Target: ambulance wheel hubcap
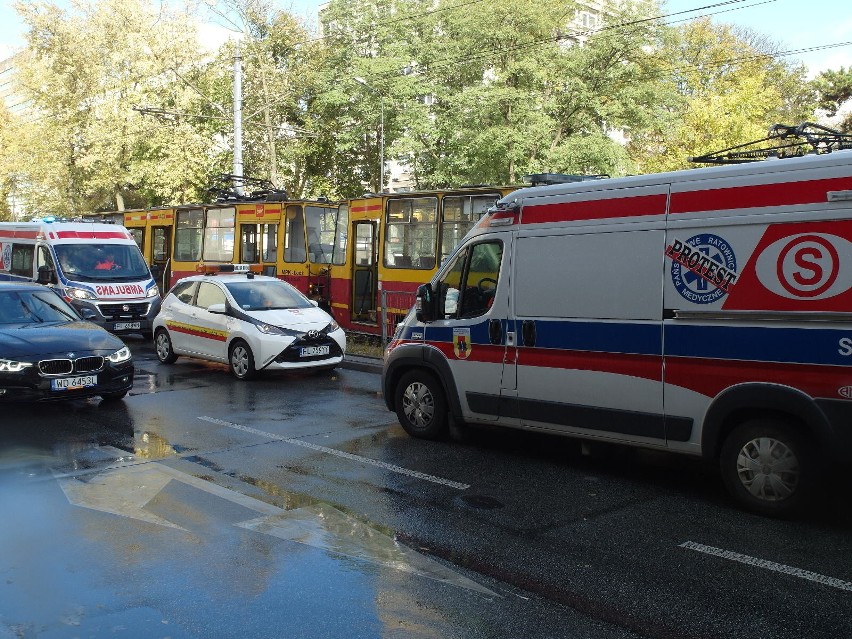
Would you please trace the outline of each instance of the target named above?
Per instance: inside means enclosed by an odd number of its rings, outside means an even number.
[[[800,479],[800,470],[799,461],[793,451],[783,441],[770,437],[758,437],[744,444],[737,457],[737,472],[740,480],[747,491],[756,498],[765,501],[777,501],[790,497],[798,487]]]
[[[415,382],[408,386],[403,396],[403,402],[404,412],[410,423],[417,427],[422,428],[429,426],[433,419],[434,413],[434,398],[427,386],[419,382]]]

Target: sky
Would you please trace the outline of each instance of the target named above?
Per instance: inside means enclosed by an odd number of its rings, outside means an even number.
[[[750,28],[768,37],[779,44],[782,51],[796,51],[787,59],[800,61],[808,66],[812,76],[823,70],[852,67],[852,6],[848,0],[811,0],[807,3],[800,0],[666,0],[662,11],[670,16],[667,21],[673,23],[709,14],[714,21],[735,24]],[[12,0],[0,0],[0,60],[23,45],[25,28],[12,7]],[[315,22],[317,9],[325,0],[275,0],[279,7]],[[66,0],[51,0],[60,6],[71,4]],[[845,42],[845,46],[824,48]]]

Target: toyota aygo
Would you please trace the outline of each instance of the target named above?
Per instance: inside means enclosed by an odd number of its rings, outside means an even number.
[[[333,318],[291,285],[277,278],[257,275],[238,265],[227,265],[233,270],[230,274],[217,271],[180,279],[164,298],[161,310],[153,324],[155,349],[158,359],[165,364],[173,363],[179,356],[187,356],[227,364],[235,377],[241,380],[250,379],[263,370],[333,369],[343,361],[346,345],[345,333]]]

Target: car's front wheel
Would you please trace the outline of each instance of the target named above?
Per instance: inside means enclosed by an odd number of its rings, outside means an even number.
[[[248,344],[242,340],[235,340],[231,346],[229,352],[229,363],[231,372],[237,379],[246,380],[253,378],[256,374],[256,370],[252,351]]]
[[[155,351],[159,361],[165,364],[170,364],[176,361],[178,356],[174,351],[170,337],[167,331],[161,328],[156,333],[154,342],[155,344]]]

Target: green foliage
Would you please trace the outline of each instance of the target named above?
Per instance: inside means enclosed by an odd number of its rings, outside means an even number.
[[[207,189],[217,175],[231,172],[233,140],[233,60],[238,51],[243,65],[243,159],[245,175],[268,179],[295,197],[347,197],[378,189],[390,176],[379,176],[380,158],[407,169],[416,189],[479,183],[518,183],[526,173],[547,172],[622,174],[684,168],[688,156],[762,137],[771,124],[812,120],[816,105],[834,114],[852,90],[852,71],[827,72],[808,84],[802,68],[779,60],[775,46],[763,36],[702,20],[671,28],[646,17],[659,14],[647,3],[611,3],[605,23],[583,32],[574,26],[578,4],[498,0],[483,2],[453,0],[332,0],[323,11],[323,35],[267,0],[218,0],[204,5],[233,37],[205,51],[192,24],[211,17],[170,12],[157,0],[85,0],[66,10],[48,2],[22,2],[17,6],[30,29],[27,53],[18,60],[16,93],[28,106],[21,114],[0,116],[0,192],[24,204],[27,211],[65,214],[210,200]]]
[[[831,117],[836,116],[844,104],[852,98],[852,66],[848,69],[842,67],[838,70],[832,70],[824,71],[813,80],[813,87],[818,96],[819,108],[823,110]],[[852,132],[852,114],[847,114],[838,127],[845,132]]]

